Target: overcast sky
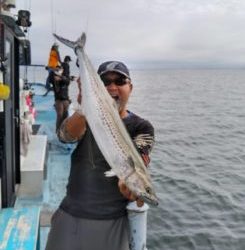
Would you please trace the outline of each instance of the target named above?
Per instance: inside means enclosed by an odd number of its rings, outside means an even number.
[[[55,39],[51,36],[53,32],[75,41],[84,30],[87,34],[86,52],[94,63],[112,59],[125,61],[132,67],[149,67],[154,64],[154,67],[207,67],[221,67],[225,66],[238,67],[245,67],[245,0],[120,0],[41,0],[16,0],[17,7],[14,11],[21,9],[27,9],[31,11],[31,17],[32,25],[29,30],[28,36],[32,43],[32,63],[46,64],[50,48]],[[75,59],[74,53],[61,44],[60,51],[62,56],[69,54]]]

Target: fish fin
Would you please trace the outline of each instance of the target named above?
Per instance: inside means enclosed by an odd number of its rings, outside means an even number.
[[[86,40],[86,34],[83,32],[81,36],[81,38],[80,36],[76,42],[79,46],[81,48],[83,48],[85,46]]]
[[[71,41],[54,33],[53,34],[54,37],[59,41],[69,47],[75,50],[75,51],[79,48],[83,48],[85,46],[86,40],[86,34],[83,32],[81,36],[81,37],[78,38],[77,41]]]
[[[105,176],[108,177],[112,177],[116,176],[115,172],[111,169],[111,170],[104,172]]]
[[[134,168],[135,168],[135,165],[132,157],[130,155],[127,160],[131,167]]]

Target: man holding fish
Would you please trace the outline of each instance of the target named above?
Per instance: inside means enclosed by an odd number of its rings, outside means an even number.
[[[154,130],[151,124],[127,109],[127,103],[133,87],[128,69],[122,62],[112,61],[102,63],[97,72],[101,80],[98,80],[88,59],[81,46],[74,48],[78,56],[81,74],[80,74],[82,85],[81,90],[82,98],[82,109],[77,110],[73,115],[65,120],[58,131],[59,139],[66,142],[78,142],[77,146],[71,156],[71,167],[66,196],[53,216],[46,250],[56,249],[63,250],[73,249],[88,250],[138,250],[146,249],[146,211],[148,207],[144,201],[157,206],[157,199],[151,185],[150,178],[144,166],[149,164],[149,155],[154,142]],[[110,114],[112,109],[118,110],[120,122],[114,114]],[[107,150],[101,147],[101,142],[108,146]],[[129,134],[130,142],[123,141]],[[131,221],[137,222],[132,225],[128,226]],[[133,236],[136,232],[137,236],[136,242]],[[90,81],[90,86],[83,84]],[[133,139],[134,147],[130,148]],[[132,232],[129,237],[129,227]],[[102,80],[104,87],[100,86]],[[125,127],[128,134],[124,133]],[[144,231],[139,232],[140,228]],[[122,122],[124,126],[120,127]]]

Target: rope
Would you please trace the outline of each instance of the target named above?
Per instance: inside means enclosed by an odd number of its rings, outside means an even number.
[[[54,7],[55,3],[53,2],[56,0],[51,0],[50,3],[51,7],[50,5],[51,13],[51,28],[52,34],[55,33],[56,33],[56,14],[54,12]],[[54,37],[54,41],[56,40]]]

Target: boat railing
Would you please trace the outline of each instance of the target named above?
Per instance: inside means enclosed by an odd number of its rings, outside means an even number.
[[[22,78],[25,84],[28,84],[29,86],[34,85],[43,85],[43,87],[45,87],[46,81],[47,75],[48,77],[48,72],[45,67],[47,66],[40,64],[31,64],[33,65],[24,66],[20,66],[20,78]]]

